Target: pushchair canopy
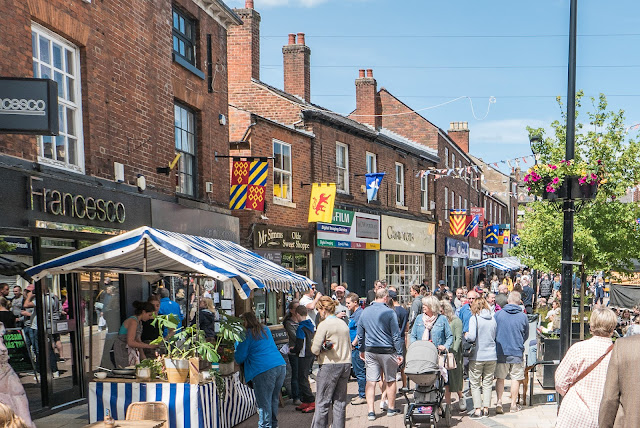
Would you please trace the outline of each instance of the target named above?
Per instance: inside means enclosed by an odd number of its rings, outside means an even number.
[[[429,372],[436,372],[439,370],[438,361],[438,352],[436,347],[432,342],[424,340],[412,342],[407,351],[405,372],[407,375],[416,374],[423,374]]]

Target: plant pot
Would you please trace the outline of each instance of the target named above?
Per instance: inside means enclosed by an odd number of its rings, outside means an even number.
[[[598,188],[598,184],[599,183],[596,182],[592,183],[587,183],[580,185],[578,182],[579,186],[579,191],[580,199],[595,199],[597,192]]]
[[[187,379],[189,376],[189,360],[183,359],[175,359],[165,358],[165,365],[167,376],[168,381],[171,383],[186,383]]]
[[[235,371],[235,364],[234,362],[231,362],[227,363],[220,363],[219,366],[219,371],[220,375],[229,375],[234,373]]]

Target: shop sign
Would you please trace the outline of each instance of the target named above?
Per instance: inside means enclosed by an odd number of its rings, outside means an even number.
[[[469,259],[472,260],[481,260],[482,256],[482,254],[481,250],[477,249],[470,248],[469,251]]]
[[[292,230],[286,228],[255,224],[253,232],[253,245],[254,249],[274,249],[294,251],[311,251],[311,234],[307,231]]]
[[[43,181],[43,179],[31,176],[29,182],[29,191],[28,200],[32,211],[37,209],[45,213],[49,213],[58,216],[64,216],[81,219],[96,220],[103,222],[116,223],[121,224],[125,222],[126,216],[125,204],[119,201],[107,200],[102,198],[71,193],[36,185],[35,181]]]
[[[334,214],[331,224],[323,223],[317,223],[317,247],[343,248],[362,249],[372,250],[380,249],[380,216],[364,213],[338,209],[334,209]]]
[[[426,253],[435,253],[435,225],[434,223],[411,220],[382,215],[382,249],[387,250],[404,251]]]
[[[479,223],[480,225],[484,224],[484,208],[482,207],[472,207],[471,206],[470,211],[471,216],[476,216],[476,214],[479,218]]]
[[[32,255],[32,249],[30,240],[24,238],[18,237],[0,237],[0,241],[3,241],[10,245],[11,249],[5,252],[5,254],[28,255]]]
[[[466,242],[446,237],[445,240],[445,253],[447,257],[469,259],[469,244]]]
[[[282,262],[282,253],[278,251],[258,250],[256,248],[255,252],[262,257],[272,262],[277,264],[281,264]]]
[[[485,258],[489,258],[502,257],[503,255],[503,250],[502,246],[497,246],[483,245],[483,253],[485,257]]]
[[[59,134],[58,107],[58,87],[55,81],[48,79],[24,78],[0,78],[0,132],[18,134],[55,135]]]

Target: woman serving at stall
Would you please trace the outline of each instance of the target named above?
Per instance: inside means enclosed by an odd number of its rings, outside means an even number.
[[[144,343],[141,339],[142,329],[142,323],[152,318],[155,308],[151,302],[133,302],[134,311],[134,315],[126,319],[121,326],[119,330],[118,337],[114,344],[114,352],[116,367],[121,368],[137,365],[140,361],[139,349],[155,349],[159,346]]]

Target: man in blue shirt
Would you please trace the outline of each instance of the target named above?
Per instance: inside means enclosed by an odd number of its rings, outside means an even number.
[[[469,326],[469,321],[472,315],[471,311],[470,306],[473,302],[473,301],[479,297],[478,293],[472,290],[467,293],[467,302],[461,307],[459,311],[459,315],[458,315],[461,320],[463,324],[463,334],[468,332]]]
[[[158,313],[160,315],[165,315],[174,314],[180,321],[181,324],[183,319],[179,304],[169,299],[170,293],[167,288],[160,288],[159,293],[161,298],[160,303],[160,307]],[[168,331],[165,328],[164,335],[166,336],[173,335],[174,331]]]
[[[357,330],[360,317],[362,315],[363,311],[359,304],[359,296],[354,293],[350,293],[346,299],[346,306],[350,313],[348,325],[349,326],[350,338],[352,345],[351,357],[353,370],[357,380],[358,386],[358,396],[351,399],[351,404],[355,405],[366,404],[365,388],[366,384],[364,361],[360,357],[360,347],[357,338]]]

